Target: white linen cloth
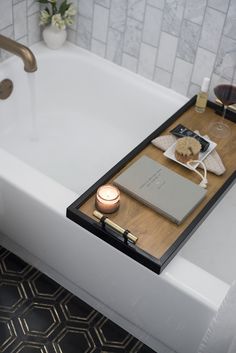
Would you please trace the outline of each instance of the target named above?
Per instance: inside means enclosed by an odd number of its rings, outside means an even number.
[[[216,150],[214,150],[204,159],[204,163],[207,169],[207,171],[211,172],[217,175],[222,175],[225,171],[226,170],[220,157]],[[175,136],[171,135],[162,135],[164,136],[159,136],[153,140],[152,139],[152,144],[156,146],[158,148],[164,151],[168,149],[172,144],[176,142],[177,138]],[[198,130],[194,131],[199,134]],[[200,169],[201,168],[203,166],[199,165]]]
[[[203,339],[198,349],[198,353],[236,353],[236,281],[234,281],[229,290],[218,311],[213,318]]]

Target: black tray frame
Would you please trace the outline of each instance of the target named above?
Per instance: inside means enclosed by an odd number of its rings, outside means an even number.
[[[190,237],[224,195],[236,181],[236,169],[209,201],[177,239],[159,260],[136,246],[130,242],[127,243],[122,236],[108,227],[104,227],[102,223],[96,221],[79,210],[79,209],[92,195],[96,193],[98,187],[106,183],[140,152],[155,138],[158,136],[174,122],[186,111],[196,103],[196,96],[189,100],[189,101],[152,133],[137,146],[95,183],[73,203],[67,208],[66,216],[73,221],[86,229],[98,237],[122,252],[141,264],[158,274],[162,271],[171,260]],[[221,107],[213,102],[208,101],[207,105],[218,113],[221,114]],[[227,119],[228,119],[236,123],[236,114],[228,110]]]

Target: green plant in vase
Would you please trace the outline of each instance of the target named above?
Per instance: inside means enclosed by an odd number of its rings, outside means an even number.
[[[45,5],[45,8],[40,11],[40,25],[46,26],[43,32],[43,38],[48,47],[53,49],[57,49],[62,46],[66,39],[67,35],[66,28],[72,25],[74,21],[74,17],[76,14],[76,10],[72,3],[68,3],[67,0],[62,1],[54,0],[37,0],[40,4]]]

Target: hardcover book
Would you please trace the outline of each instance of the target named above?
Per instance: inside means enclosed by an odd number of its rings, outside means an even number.
[[[115,179],[114,184],[127,193],[142,203],[176,223],[179,224],[185,219],[204,198],[206,194],[206,190],[196,184],[174,172],[150,158],[146,156],[142,156]]]

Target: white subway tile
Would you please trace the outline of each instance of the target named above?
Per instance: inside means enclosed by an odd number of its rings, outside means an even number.
[[[157,47],[159,40],[161,28],[162,16],[162,12],[160,9],[154,8],[150,6],[147,6],[145,16],[143,32],[143,41],[146,43],[154,46]]]
[[[215,54],[204,49],[200,48],[198,48],[192,76],[192,82],[196,84],[201,85],[204,77],[210,77],[213,70],[216,56]]]
[[[128,0],[128,16],[135,19],[139,21],[143,21],[144,17],[145,6],[146,2],[145,0]]]
[[[130,18],[128,18],[127,21],[127,25],[124,42],[124,52],[125,52],[138,58],[141,41],[142,33],[142,25],[140,22]]]
[[[208,0],[208,6],[223,12],[227,12],[229,3],[229,0]]]
[[[165,4],[165,0],[147,0],[147,4],[151,5],[152,6],[156,7],[160,9],[163,9]]]
[[[225,14],[216,10],[212,9],[208,7],[206,10],[201,36],[199,44],[201,47],[212,51],[216,53],[218,49],[221,36],[225,19]]]
[[[231,1],[228,12],[227,16],[226,23],[224,31],[224,34],[233,39],[236,39],[236,2],[235,0],[231,0]]]
[[[171,73],[167,71],[157,67],[155,71],[154,81],[166,87],[169,87],[170,85],[171,77]]]
[[[38,13],[36,13],[28,17],[28,45],[31,45],[39,41],[41,37],[41,29],[39,25],[39,18]]]
[[[187,95],[189,85],[193,67],[193,65],[181,59],[177,58],[176,59],[173,74],[171,86],[171,88],[178,92],[184,94],[182,95]]]
[[[104,43],[97,40],[93,38],[91,44],[91,51],[96,54],[102,57],[105,57],[106,47],[106,45]]]
[[[215,101],[216,97],[214,93],[214,88],[217,84],[219,80],[220,77],[216,74],[213,73],[210,84],[209,89],[209,99],[213,101]]]
[[[123,53],[122,60],[122,66],[134,72],[138,71],[137,70],[137,66],[138,62],[137,58],[136,58],[125,53]]]
[[[123,33],[111,28],[110,27],[108,34],[107,48],[106,57],[107,58],[112,61],[118,64],[121,64],[122,58],[123,43],[124,39],[124,35]]]
[[[225,36],[222,36],[220,45],[216,62],[216,69],[220,66],[225,59],[229,59],[225,57],[231,56],[232,58],[232,60],[236,61],[236,40],[230,38]]]
[[[229,14],[227,18],[226,25],[225,24],[224,34],[229,37],[233,39],[236,39],[236,14],[235,17],[233,17]]]
[[[198,24],[202,24],[204,16],[207,0],[187,0],[186,3],[184,17],[189,20],[193,22]],[[221,0],[223,1],[225,0]]]
[[[189,89],[187,95],[189,98],[193,98],[192,97],[200,92],[200,87],[201,89],[200,85],[198,85],[191,83],[189,87]]]
[[[80,16],[79,15],[78,22],[78,29],[77,44],[82,47],[86,49],[90,49],[91,40],[92,32],[92,20],[86,17]]]
[[[196,24],[186,20],[184,20],[182,26],[181,32],[178,44],[177,55],[181,58],[188,62],[193,63],[194,61],[197,49],[200,36],[201,28],[200,26]]]
[[[138,69],[138,73],[147,78],[152,79],[153,77],[155,66],[155,64],[157,49],[151,46],[144,43],[142,43],[140,49],[140,55]]]
[[[160,40],[160,42],[157,60],[157,66],[164,69],[168,71],[172,71],[173,69],[175,58],[178,40],[177,37],[176,37],[164,32],[162,32]]]
[[[79,15],[84,17],[91,18],[93,17],[93,8],[94,4],[93,0],[80,0],[79,3]]]
[[[67,31],[67,40],[75,44],[76,44],[77,38],[77,32],[71,28],[68,28]]]
[[[27,0],[27,15],[29,16],[33,14],[34,14],[39,11],[40,8],[39,3],[34,0]]]
[[[17,41],[20,43],[26,46],[28,46],[28,40],[27,36],[21,38]]]
[[[172,34],[179,35],[181,29],[181,25],[183,17],[184,11],[185,0],[166,0],[165,6],[164,9],[163,19],[162,30],[168,33]]]
[[[14,33],[13,26],[11,25],[6,28],[2,30],[1,29],[1,34],[10,38],[14,39]],[[1,54],[1,60],[5,60],[8,59],[11,55],[8,51],[4,50],[0,50]]]
[[[27,35],[27,27],[26,2],[24,1],[18,3],[13,6],[14,25],[14,29],[15,39],[18,39],[22,37]]]
[[[95,0],[96,3],[105,7],[110,8],[110,0]]]
[[[109,15],[109,11],[108,9],[101,6],[95,4],[94,9],[93,29],[93,38],[97,39],[101,41],[106,42],[107,36],[108,25]]]
[[[13,23],[12,12],[12,1],[6,0],[0,0],[0,29],[4,29],[5,27],[9,26]]]
[[[127,0],[112,0],[111,4],[110,15],[110,26],[115,29],[120,30],[118,31],[124,32],[126,28],[126,24],[127,6]]]

